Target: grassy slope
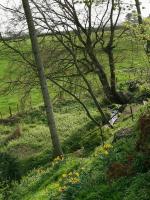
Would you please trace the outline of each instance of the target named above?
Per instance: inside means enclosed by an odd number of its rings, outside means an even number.
[[[0,95],[0,111],[2,114],[4,118],[6,114],[7,116],[9,112],[9,105],[12,109],[12,112],[15,113],[16,113],[17,109],[17,103],[19,106],[20,102],[21,95],[23,96],[22,92],[20,91],[13,91],[8,94],[4,95]],[[8,61],[9,60],[2,58],[0,60],[0,87],[4,86],[5,84],[5,78],[4,78],[7,73],[8,67]],[[42,101],[41,93],[40,93],[39,89],[35,89],[32,93],[32,102],[33,106],[34,106],[41,103]]]
[[[150,176],[149,172],[145,173],[140,172],[132,177],[122,178],[110,184],[106,177],[106,170],[108,167],[108,163],[115,161],[126,162],[126,155],[132,152],[136,153],[134,149],[136,138],[138,131],[136,122],[140,113],[138,113],[134,122],[131,121],[131,118],[116,124],[113,130],[106,128],[104,130],[105,137],[108,143],[110,143],[114,133],[119,129],[133,126],[133,137],[119,141],[116,143],[108,156],[103,156],[97,152],[101,143],[100,133],[93,125],[85,115],[81,108],[75,103],[70,101],[65,104],[55,104],[55,112],[57,123],[58,131],[65,154],[65,160],[53,166],[52,167],[51,147],[49,131],[46,125],[45,116],[42,112],[37,109],[31,111],[28,115],[23,118],[21,123],[22,129],[22,135],[19,139],[9,142],[6,147],[1,146],[1,150],[9,153],[10,155],[15,156],[20,160],[23,177],[20,184],[15,183],[10,196],[9,199],[16,200],[53,200],[66,199],[70,200],[74,197],[68,197],[69,193],[64,193],[60,191],[60,186],[65,185],[65,181],[70,179],[69,177],[63,178],[62,175],[76,170],[80,175],[80,184],[71,187],[72,193],[76,195],[75,199],[78,200],[123,200],[148,200],[148,181]],[[131,55],[130,51],[126,51],[130,45],[130,42],[123,41],[123,42],[116,52],[120,59],[117,64],[117,75],[118,83],[125,83],[129,78],[132,80],[141,78],[141,73],[135,73],[131,69],[130,77],[128,77],[129,70],[136,66],[138,70],[147,68],[147,63],[145,60],[142,49],[140,48]],[[7,96],[0,96],[0,110],[4,115],[8,113],[8,105],[12,106],[13,110],[16,111],[16,103],[18,103],[20,95],[15,93]],[[7,137],[15,128],[15,126],[0,126],[0,139],[3,143]],[[41,96],[39,92],[35,90],[32,94],[33,105],[39,105],[41,102]],[[0,77],[2,77],[5,72],[5,67],[7,64],[7,59],[1,60],[0,65]],[[73,152],[83,147],[84,147],[86,153],[81,156]],[[106,58],[103,54],[98,56],[106,64]],[[121,59],[129,56],[135,61],[133,62],[126,58],[123,63]],[[97,114],[91,105],[90,109],[95,116]]]
[[[148,72],[149,64],[143,48],[143,44],[139,42],[139,43],[135,42],[131,42],[128,38],[124,39],[121,38],[117,43],[117,46],[115,50],[115,57],[117,58],[116,67],[116,74],[118,87],[120,87],[120,85],[124,85],[126,81],[131,80],[139,80],[148,78],[149,74]],[[20,97],[23,96],[22,92],[16,93],[18,92],[14,91],[12,93],[6,96],[1,95],[0,100],[0,111],[3,115],[8,114],[9,110],[8,107],[11,106],[13,111],[16,112],[17,108],[17,104],[20,104]],[[11,70],[11,65],[12,67],[14,63],[8,65],[9,61],[12,62],[10,58],[9,57],[11,54],[7,57],[3,56],[4,52],[0,56],[0,85],[2,84],[5,79],[6,70]],[[105,66],[105,70],[109,72],[108,65],[108,59],[106,55],[102,52],[100,47],[97,47],[97,55],[100,60],[101,63]],[[42,101],[41,95],[39,89],[35,89],[31,94],[32,98],[32,102],[33,106],[40,104]],[[30,50],[30,45],[29,40],[26,40],[25,43],[21,43],[20,45],[20,49],[25,51],[29,54]],[[88,78],[92,81],[93,85],[93,88],[100,88],[98,78],[97,78],[93,75]],[[55,88],[50,88],[51,93],[53,98],[57,92]],[[52,40],[48,37],[46,41],[50,39],[50,41]],[[107,32],[105,36],[107,39]],[[120,31],[118,31],[118,36]],[[12,45],[16,45],[18,44],[14,44]],[[15,55],[11,55],[14,56],[15,58]]]
[[[136,156],[135,146],[138,134],[138,130],[137,121],[141,112],[140,110],[136,113],[134,122],[129,118],[125,120],[126,116],[121,117],[122,120],[116,124],[113,130],[106,128],[103,130],[106,138],[110,138],[105,143],[110,143],[114,133],[122,128],[133,127],[132,137],[120,140],[116,143],[113,144],[113,148],[109,151],[109,155],[103,155],[99,150],[100,138],[99,131],[92,132],[96,129],[92,124],[89,124],[88,119],[80,109],[79,107],[75,109],[75,104],[70,103],[67,107],[64,105],[57,105],[56,115],[59,135],[60,134],[63,147],[66,154],[64,161],[52,162],[50,147],[50,138],[47,127],[43,123],[45,119],[38,110],[33,111],[22,119],[22,135],[18,140],[10,141],[5,149],[5,152],[9,152],[9,154],[17,156],[21,163],[24,175],[20,184],[15,183],[9,199],[16,200],[54,200],[65,199],[70,200],[74,199],[70,194],[70,192],[75,195],[76,200],[96,200],[100,199],[105,200],[136,200],[148,200],[149,192],[149,180],[150,176],[149,172],[143,173],[138,155],[135,162],[139,163],[136,167],[137,173],[130,177],[126,177],[118,179],[110,184],[108,180],[106,172],[110,163],[117,162],[126,162],[127,156],[131,154]],[[68,192],[62,192],[62,187],[70,180],[70,176],[68,174],[71,172],[78,172],[80,181],[79,183],[68,188]],[[1,142],[14,127],[1,127],[2,133]],[[85,154],[80,155],[73,152],[84,146],[85,150]],[[147,110],[148,105],[143,110]],[[64,179],[63,174],[66,174]]]

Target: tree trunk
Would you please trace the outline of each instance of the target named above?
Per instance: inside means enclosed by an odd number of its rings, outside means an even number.
[[[112,51],[111,48],[110,51],[108,51],[107,55],[108,53],[109,63],[110,68],[111,82],[111,90],[114,94],[116,91],[116,76],[115,69],[114,56]]]
[[[143,24],[143,20],[141,12],[140,4],[139,0],[135,0],[136,9],[138,14],[138,21],[139,25],[142,25]],[[145,50],[146,54],[150,53],[150,40],[147,40],[146,49]],[[144,33],[145,31],[143,27],[141,29],[141,33]]]
[[[138,15],[138,20],[139,24],[143,24],[142,14],[141,14],[140,1],[139,0],[135,0],[135,3]]]
[[[44,70],[43,62],[42,61],[38,43],[36,32],[33,20],[32,14],[28,0],[22,0],[22,2],[28,26],[30,38],[32,46],[32,50],[35,61],[37,68],[39,80],[43,97],[45,107],[47,116],[48,124],[51,136],[53,146],[54,156],[59,156],[63,154],[60,144],[56,129],[55,119],[54,118],[53,109],[49,93],[45,75]]]
[[[102,85],[103,89],[104,92],[108,100],[113,103],[122,104],[126,104],[128,101],[127,97],[120,93],[117,93],[116,90],[114,92],[112,89],[110,86],[110,85],[107,78],[106,74],[103,69],[103,67],[99,62],[96,57],[93,53],[94,52],[92,52],[88,50],[89,58],[90,56],[92,63],[93,61],[93,65],[94,65],[100,81]],[[112,77],[112,79],[114,78],[116,77]],[[113,72],[114,74],[114,71]],[[115,85],[114,86],[115,88]]]

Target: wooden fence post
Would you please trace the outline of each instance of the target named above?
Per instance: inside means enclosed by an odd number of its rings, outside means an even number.
[[[19,114],[19,105],[17,103],[17,111]]]
[[[131,115],[132,119],[132,121],[134,121],[133,110],[132,111],[132,106],[130,106]]]
[[[3,118],[2,115],[1,111],[0,113],[1,119]]]
[[[10,105],[9,108],[10,117],[12,117],[12,111]]]

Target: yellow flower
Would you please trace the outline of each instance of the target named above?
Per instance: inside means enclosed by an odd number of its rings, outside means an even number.
[[[106,149],[103,153],[104,155],[108,155],[109,154],[107,150]]]
[[[111,144],[104,144],[104,146],[102,146],[96,149],[95,154],[95,156],[98,156],[99,154],[104,155],[105,155],[105,156],[109,154],[109,149],[113,147]]]
[[[65,178],[67,177],[67,174],[63,174],[62,177]]]
[[[79,173],[77,172],[74,174],[78,177],[79,177]]]
[[[77,178],[73,178],[72,181],[73,184],[79,183],[81,181]]]
[[[111,144],[104,144],[103,148],[105,149],[109,149],[113,147],[112,146]]]
[[[68,188],[65,186],[61,187],[59,189],[60,192],[63,192]]]

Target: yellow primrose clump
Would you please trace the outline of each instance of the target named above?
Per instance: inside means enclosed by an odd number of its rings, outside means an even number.
[[[108,149],[112,148],[113,146],[110,144],[104,144],[103,148],[107,150]]]
[[[97,148],[95,152],[95,156],[102,155],[108,156],[107,155],[109,154],[109,150],[113,147],[111,144],[105,144],[102,146]]]
[[[78,172],[74,171],[76,172],[70,172],[67,174],[65,173],[63,174],[61,180],[60,178],[60,183],[61,187],[60,187],[59,191],[64,192],[65,192],[68,187],[73,186],[77,186],[75,185],[80,183],[79,175],[80,176]]]
[[[53,166],[54,166],[60,162],[64,160],[64,156],[58,156],[53,160],[52,165]]]

